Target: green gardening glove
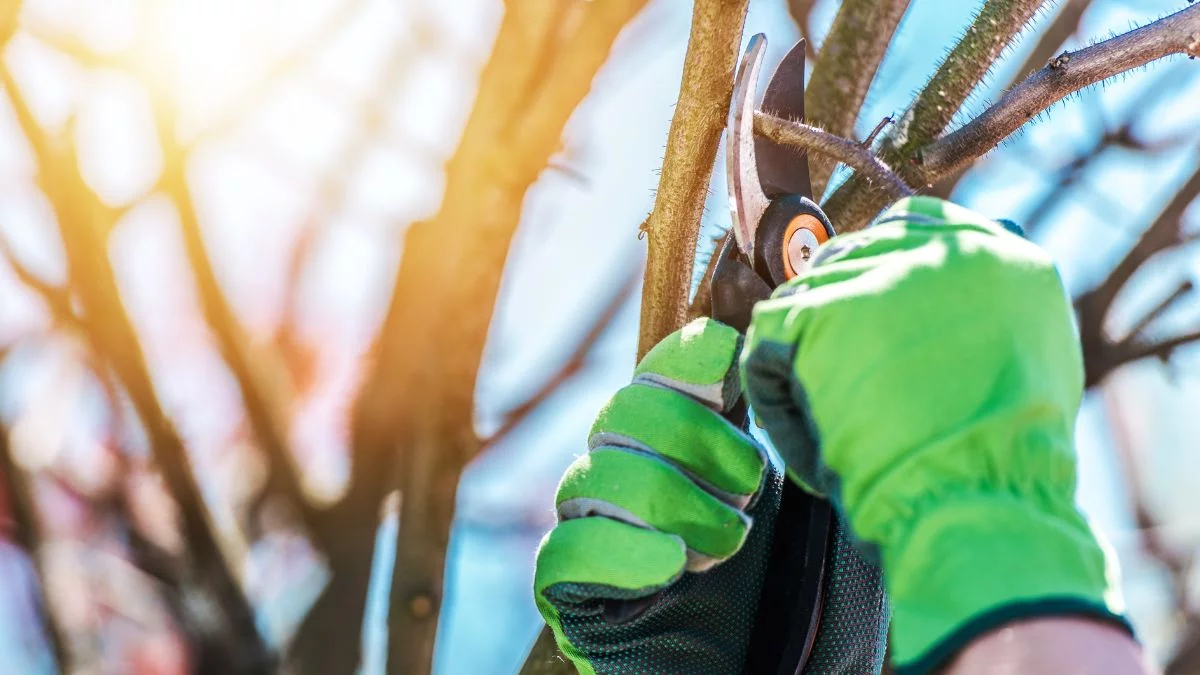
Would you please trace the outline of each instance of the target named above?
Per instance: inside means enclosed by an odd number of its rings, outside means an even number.
[[[763,449],[720,415],[739,401],[740,385],[736,367],[742,337],[733,329],[714,321],[699,319],[656,346],[637,367],[633,384],[618,391],[597,418],[589,438],[590,452],[576,460],[562,479],[555,499],[560,522],[544,539],[538,551],[534,586],[536,603],[563,652],[584,675],[628,673],[733,674],[740,673],[764,575],[773,517],[778,508],[782,478],[769,463]]]
[[[893,612],[891,657],[901,673],[927,673],[978,635],[1016,618],[1053,615],[1087,615],[1126,626],[1101,544],[1075,506],[1074,424],[1083,389],[1082,359],[1070,303],[1052,261],[1040,248],[977,214],[928,196],[899,201],[869,230],[840,236],[817,251],[812,268],[756,307],[742,363],[749,401],[793,478],[809,490],[829,497],[845,517],[860,547],[880,559]]]

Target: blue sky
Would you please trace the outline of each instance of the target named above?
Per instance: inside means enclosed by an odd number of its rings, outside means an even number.
[[[124,293],[156,371],[158,391],[181,423],[201,471],[231,472],[215,455],[237,421],[236,400],[215,352],[202,337],[170,204],[142,196],[162,166],[146,127],[149,96],[165,96],[183,111],[177,128],[184,139],[204,138],[188,170],[221,281],[250,331],[264,334],[278,321],[286,248],[320,201],[317,192],[331,171],[342,176],[344,196],[321,212],[320,246],[302,281],[301,328],[327,347],[319,365],[324,387],[301,405],[293,439],[319,493],[334,493],[345,473],[344,401],[355,386],[354,371],[377,324],[406,224],[436,211],[442,186],[441,165],[453,151],[500,16],[500,3],[482,0],[429,3],[368,0],[306,70],[261,93],[253,85],[272,56],[287,53],[336,14],[337,0],[181,0],[164,8],[154,44],[139,47],[153,90],[121,72],[86,73],[27,34],[18,36],[5,54],[42,122],[55,129],[74,113],[86,180],[111,204],[131,206],[110,244]],[[562,159],[577,175],[548,170],[530,192],[505,277],[480,380],[477,423],[484,434],[563,362],[595,312],[645,255],[636,230],[650,209],[678,85],[690,18],[688,3],[655,0],[625,33],[565,132]],[[636,300],[623,309],[582,372],[509,438],[471,466],[462,482],[437,657],[439,675],[513,671],[540,624],[529,591],[533,548],[551,518],[550,499],[559,474],[580,451],[592,416],[632,370],[638,313]],[[1096,138],[1098,110],[1115,120],[1136,91],[1150,85],[1172,89],[1152,110],[1150,135],[1166,137],[1197,130],[1193,108],[1200,86],[1175,60],[1072,99],[1001,148],[979,173],[963,183],[956,199],[989,215],[1020,219],[1047,184],[1048,171]],[[1070,288],[1080,291],[1099,278],[1198,161],[1194,139],[1151,158],[1116,152],[1102,160],[1036,236],[1058,261]],[[1200,431],[1191,411],[1200,397],[1194,350],[1179,353],[1174,381],[1155,362],[1126,368],[1112,381],[1135,424],[1156,506],[1179,542],[1200,542],[1196,496],[1185,477],[1200,475],[1200,457],[1184,451]],[[1103,402],[1092,398],[1080,417],[1081,503],[1123,555],[1130,606],[1153,647],[1161,650],[1169,633],[1158,576],[1137,557],[1121,479],[1111,461]],[[862,131],[903,109],[969,20],[977,3],[914,0],[859,120]],[[30,160],[4,104],[0,104],[0,227],[34,269],[54,280],[64,272],[49,213],[29,180]],[[129,46],[136,0],[30,0],[23,16],[29,25],[79,33],[94,49],[115,54]],[[20,418],[20,401],[47,390],[64,353],[35,343],[0,370],[5,418]],[[379,96],[389,53],[407,43],[416,25],[439,37],[432,47],[414,50],[392,93],[379,102],[386,128],[359,153],[346,153],[362,126],[354,108]],[[1081,35],[1104,36],[1184,6],[1184,2],[1098,0],[1083,21]],[[1197,258],[1189,251],[1151,264],[1120,304],[1126,322],[1178,279],[1196,276]],[[776,62],[797,37],[783,2],[754,1],[745,32],[769,35],[768,62]],[[0,277],[1,336],[11,337],[38,325],[36,306]],[[728,226],[723,171],[716,171],[703,221],[706,234]],[[1006,57],[967,109],[980,110],[1024,57],[1028,39]],[[379,673],[380,607],[368,619],[371,654],[363,672]],[[818,42],[832,19],[837,2],[824,0],[813,15]],[[218,124],[246,100],[257,101],[231,124]],[[1185,311],[1167,321],[1187,326],[1197,315]],[[70,432],[84,439],[95,421]]]

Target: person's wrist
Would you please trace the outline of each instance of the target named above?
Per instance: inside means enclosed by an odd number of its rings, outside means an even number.
[[[897,531],[897,537],[880,547],[888,592],[893,608],[893,660],[901,673],[928,673],[978,636],[1014,620],[1031,617],[1082,615],[1116,623],[1129,630],[1120,614],[1119,601],[1112,593],[1103,549],[1086,522],[1071,503],[1048,503],[1045,496],[998,491],[961,494],[942,499],[914,511],[907,527]]]

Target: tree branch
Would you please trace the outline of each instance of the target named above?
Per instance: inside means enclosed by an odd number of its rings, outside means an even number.
[[[1075,52],[1064,53],[1024,80],[978,117],[955,131],[921,148],[919,172],[926,182],[964,166],[991,149],[1035,116],[1066,96],[1117,74],[1137,68],[1155,60],[1174,54],[1200,56],[1200,6],[1193,6],[1142,27]]]
[[[811,28],[811,14],[816,4],[816,0],[787,0],[787,8],[798,29],[799,34],[806,39],[806,58],[815,61],[817,57],[816,47]]]
[[[1128,332],[1129,339],[1133,339],[1140,335],[1148,325],[1158,318],[1178,301],[1193,290],[1194,286],[1191,280],[1187,279],[1181,282],[1174,291],[1163,299],[1143,315]]]
[[[59,672],[66,673],[71,671],[72,664],[59,626],[45,590],[46,580],[40,563],[41,529],[38,519],[35,498],[24,471],[13,459],[9,442],[10,429],[0,424],[0,513],[6,506],[13,523],[11,538],[17,545],[24,549],[38,575],[32,589],[40,616],[42,628]]]
[[[1106,385],[1101,391],[1112,435],[1113,447],[1126,485],[1131,509],[1133,513],[1142,551],[1161,565],[1167,577],[1175,612],[1182,614],[1183,624],[1179,644],[1164,671],[1164,675],[1186,675],[1196,672],[1195,667],[1200,661],[1200,617],[1189,606],[1188,576],[1192,566],[1190,558],[1174,551],[1160,535],[1160,525],[1153,516],[1146,494],[1136,446],[1117,389]]]
[[[726,119],[748,0],[696,0],[678,100],[668,136],[654,207],[642,230],[648,234],[648,257],[643,289],[638,359],[663,338],[685,323],[699,228],[717,149]]]
[[[807,122],[843,138],[852,138],[862,104],[879,67],[890,45],[891,39],[909,4],[909,0],[845,0],[841,5],[828,35],[821,45],[820,53],[805,93]],[[814,197],[818,199],[824,194],[827,182],[837,163],[836,156],[821,155],[808,158]]]
[[[196,592],[222,614],[217,628],[227,640],[219,661],[211,665],[229,672],[270,672],[271,655],[256,627],[252,608],[241,591],[238,581],[229,569],[215,533],[180,437],[159,403],[138,338],[123,304],[107,252],[104,234],[112,223],[97,222],[97,214],[105,213],[79,173],[78,163],[70,145],[49,137],[37,123],[7,68],[0,67],[0,81],[9,97],[20,126],[35,153],[41,184],[54,210],[67,260],[68,270],[80,300],[87,327],[86,336],[95,351],[105,356],[122,382],[143,423],[151,453],[180,509],[182,532],[188,544],[189,578]]]
[[[171,113],[160,104],[155,111],[156,130],[163,157],[162,189],[174,204],[180,219],[180,230],[205,319],[237,384],[247,418],[258,445],[268,460],[271,487],[286,497],[316,546],[324,549],[329,538],[322,512],[307,498],[302,476],[288,443],[288,393],[283,385],[287,380],[286,368],[275,351],[259,350],[252,354],[249,338],[222,290],[207,249],[186,175],[187,155],[174,136]]]
[[[711,311],[711,281],[719,258],[719,254],[722,250],[728,237],[732,235],[731,230],[727,229],[722,233],[712,238],[712,250],[705,265],[705,269],[698,284],[697,289],[688,307],[687,317],[689,321],[702,316],[707,316]]]
[[[1121,259],[1110,274],[1096,287],[1080,295],[1075,301],[1086,368],[1086,386],[1096,385],[1118,366],[1155,353],[1155,347],[1143,347],[1128,343],[1115,345],[1106,335],[1105,324],[1117,296],[1136,272],[1152,257],[1182,242],[1181,227],[1183,214],[1200,193],[1200,166],[1179,189],[1168,204]],[[1170,342],[1165,347],[1168,351],[1178,345]]]
[[[801,122],[785,120],[756,111],[754,115],[754,128],[756,132],[778,143],[799,147],[842,162],[855,169],[859,176],[863,176],[873,188],[882,191],[891,201],[914,194],[913,190],[867,147]]]
[[[1034,71],[1040,69],[1054,56],[1059,53],[1060,47],[1078,31],[1083,16],[1093,0],[1068,0],[1058,12],[1053,21],[1039,35],[1036,45],[1003,90],[1008,91]],[[948,200],[958,184],[975,163],[972,163],[950,172],[938,179],[927,193]],[[1029,233],[1028,221],[1021,223]]]
[[[399,438],[402,448],[399,485],[403,499],[403,526],[399,529],[390,595],[388,669],[392,675],[423,675],[432,671],[434,636],[442,595],[443,577],[459,475],[482,446],[473,429],[476,380],[508,252],[526,194],[560,146],[562,131],[609,55],[619,33],[645,5],[645,0],[579,1],[557,7],[538,1],[508,7],[460,146],[449,165],[442,209],[432,220],[410,229],[391,309],[380,342],[391,350],[403,344],[396,329],[411,333],[414,326],[427,326],[430,332],[421,340],[436,340],[436,349],[414,351],[410,342],[386,361],[416,375],[413,390],[425,395],[400,416]],[[419,262],[407,271],[437,268],[417,281],[403,269],[415,256]],[[526,30],[541,15],[542,40]],[[411,308],[421,312],[414,324],[402,318]],[[457,233],[456,246],[447,239],[448,232]],[[430,283],[445,290],[430,294]],[[374,375],[391,378],[381,369]]]
[[[18,280],[25,286],[40,297],[54,321],[73,330],[82,331],[84,327],[82,321],[75,313],[69,292],[65,289],[46,282],[24,265],[11,247],[6,237],[0,234],[0,257],[4,258]]]
[[[1036,11],[1044,4],[1044,0],[987,0],[964,35],[952,50],[897,124],[885,136],[880,156],[884,163],[893,167],[911,184],[922,186],[909,171],[908,167],[914,154],[944,131],[967,98],[1003,51],[1028,23]],[[825,201],[825,210],[840,231],[851,231],[863,228],[887,203],[887,195],[878,189],[871,189],[864,177],[852,176]]]

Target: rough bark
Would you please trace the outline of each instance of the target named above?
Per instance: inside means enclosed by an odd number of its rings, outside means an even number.
[[[643,228],[648,240],[647,268],[644,279],[638,352],[638,359],[663,338],[686,322],[690,285],[701,218],[721,134],[725,126],[748,0],[697,0],[694,6],[690,37],[684,63],[680,93],[670,128],[654,207]]]

